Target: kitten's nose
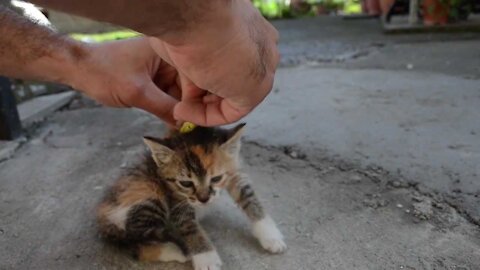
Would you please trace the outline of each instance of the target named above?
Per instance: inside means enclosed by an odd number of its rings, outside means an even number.
[[[197,196],[197,198],[201,203],[205,203],[208,202],[209,198],[209,196]]]

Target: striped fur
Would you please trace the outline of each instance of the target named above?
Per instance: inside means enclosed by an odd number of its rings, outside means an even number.
[[[195,208],[205,205],[218,195],[222,189],[226,189],[232,198],[245,213],[255,227],[260,228],[257,237],[262,245],[267,249],[272,250],[263,244],[261,232],[276,229],[275,224],[262,222],[268,218],[246,176],[239,171],[239,156],[240,140],[243,124],[230,130],[198,127],[193,132],[185,134],[173,133],[168,138],[160,139],[146,137],[145,141],[150,150],[143,161],[119,178],[113,187],[109,189],[97,210],[98,227],[102,236],[128,247],[135,252],[136,258],[146,261],[168,261],[172,260],[182,262],[192,258],[195,269],[219,269],[221,262],[213,245],[197,220]],[[284,245],[280,234],[275,241]],[[255,224],[268,224],[259,227]]]

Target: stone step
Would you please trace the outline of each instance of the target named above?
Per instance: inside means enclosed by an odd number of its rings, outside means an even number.
[[[24,128],[29,126],[34,123],[42,120],[49,115],[70,102],[77,94],[74,90],[61,93],[37,97],[22,103],[18,105],[18,110],[21,122]]]

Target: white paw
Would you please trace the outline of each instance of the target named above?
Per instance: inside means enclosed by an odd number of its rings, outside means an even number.
[[[195,270],[220,270],[221,268],[222,263],[220,258],[217,252],[215,251],[210,251],[208,252],[202,253],[192,256],[193,265]]]
[[[283,240],[283,236],[276,226],[274,222],[271,218],[267,216],[263,219],[254,223],[252,228],[253,234],[259,241],[263,248],[273,253],[279,253],[283,252],[288,248]]]

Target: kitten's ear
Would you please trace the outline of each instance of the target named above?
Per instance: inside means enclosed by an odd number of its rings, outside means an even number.
[[[152,154],[152,157],[157,165],[158,166],[162,166],[162,165],[170,163],[172,160],[174,156],[175,152],[166,146],[157,141],[157,140],[150,137],[144,137],[143,140],[150,150]]]
[[[230,130],[228,132],[227,140],[221,146],[221,148],[229,154],[233,156],[237,156],[239,153],[241,145],[241,138],[243,134],[245,125],[247,125],[245,123],[241,123]]]

